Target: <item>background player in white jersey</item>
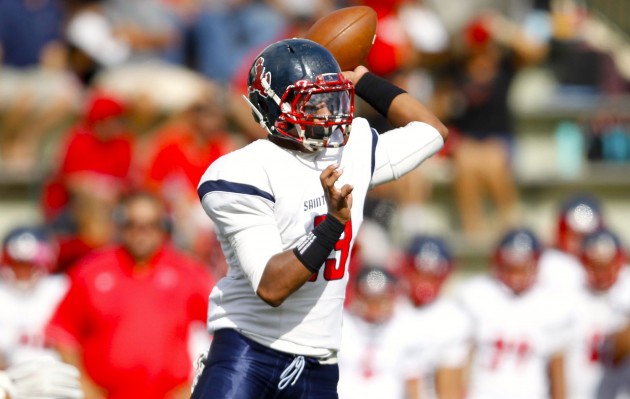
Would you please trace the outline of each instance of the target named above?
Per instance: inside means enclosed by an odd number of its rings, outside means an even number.
[[[528,229],[515,229],[505,234],[496,249],[492,262],[492,275],[479,276],[462,284],[458,300],[471,319],[473,331],[471,337],[473,354],[471,360],[468,399],[521,399],[565,398],[565,380],[563,364],[563,346],[568,339],[571,326],[571,314],[569,305],[561,302],[551,292],[536,284],[537,266],[541,248],[538,238]]]
[[[343,319],[341,350],[339,354],[340,379],[338,387],[340,399],[368,399],[372,398],[417,399],[417,386],[418,371],[414,361],[418,354],[416,348],[416,338],[418,331],[418,324],[411,314],[401,307],[399,287],[392,274],[382,267],[363,266],[354,277],[352,287],[354,294]]]
[[[57,256],[57,244],[50,233],[38,226],[21,226],[13,229],[4,238],[3,245],[2,262],[0,266],[0,327],[0,355],[7,365],[42,356],[56,357],[56,352],[51,348],[47,348],[45,344],[44,329],[54,310],[68,288],[68,282],[65,276],[48,274],[55,267]]]
[[[44,328],[55,308],[67,290],[67,282],[64,276],[48,274],[55,266],[57,254],[57,246],[53,237],[44,228],[37,226],[20,226],[9,231],[3,241],[0,271],[0,370],[6,369],[6,372],[0,371],[0,399],[47,398],[81,398],[82,394],[78,380],[79,373],[76,369],[59,361],[58,356],[54,350],[46,346],[44,335]]]
[[[585,275],[579,259],[580,245],[584,236],[603,226],[603,215],[600,203],[596,197],[581,195],[575,195],[568,198],[562,203],[558,214],[556,230],[555,245],[547,248],[541,256],[540,263],[539,280],[541,284],[547,285],[553,289],[559,294],[571,294],[580,289],[585,284]]]
[[[468,358],[469,350],[468,339],[470,331],[470,324],[468,318],[450,297],[441,295],[442,287],[454,270],[455,264],[451,250],[442,238],[426,235],[418,235],[413,237],[405,252],[401,270],[410,304],[408,310],[418,325],[414,339],[418,354],[416,361],[421,374],[419,391],[421,399],[460,399],[464,397],[465,385],[463,372]]]
[[[335,59],[324,47],[306,39],[286,39],[270,45],[255,58],[248,76],[249,101],[255,118],[268,133],[268,139],[256,141],[215,161],[201,179],[198,190],[203,207],[216,225],[218,237],[229,266],[228,274],[216,286],[210,295],[209,329],[214,335],[208,359],[194,391],[193,398],[335,398],[338,376],[336,353],[340,348],[342,314],[346,284],[348,258],[362,221],[366,193],[374,185],[393,180],[410,171],[442,147],[447,131],[443,124],[423,105],[404,91],[359,66],[353,71],[341,71]],[[387,118],[395,129],[380,135],[362,118],[353,118],[354,92]]]
[[[583,241],[580,251],[580,258],[586,273],[586,284],[577,296],[573,306],[577,313],[574,341],[567,355],[568,389],[570,399],[615,398],[615,393],[625,380],[630,379],[630,364],[624,364],[624,360],[614,359],[608,348],[607,338],[621,330],[630,322],[630,314],[627,314],[614,303],[615,290],[630,287],[630,270],[624,266],[624,256],[619,238],[608,229],[602,228],[586,236]]]

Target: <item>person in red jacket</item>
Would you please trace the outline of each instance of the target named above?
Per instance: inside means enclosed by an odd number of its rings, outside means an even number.
[[[193,365],[190,346],[193,328],[205,325],[209,290],[214,283],[207,267],[179,251],[169,244],[167,214],[161,200],[149,193],[137,192],[124,197],[115,214],[121,240],[119,245],[95,251],[78,262],[70,271],[71,287],[54,314],[47,328],[47,337],[65,361],[74,365],[82,372],[82,384],[86,399],[134,399],[141,398],[164,399],[189,398]]]

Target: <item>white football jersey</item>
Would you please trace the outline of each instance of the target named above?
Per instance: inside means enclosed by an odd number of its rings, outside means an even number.
[[[357,399],[382,398],[405,399],[405,382],[409,379],[418,378],[417,369],[414,363],[417,353],[416,339],[419,326],[413,314],[404,310],[398,304],[391,318],[385,322],[380,324],[367,323],[362,319],[348,311],[344,312],[343,321],[341,350],[339,354],[339,367],[340,377],[338,387],[339,399]]]
[[[539,261],[539,267],[538,280],[539,284],[547,286],[562,295],[567,293],[571,294],[581,289],[585,283],[586,279],[585,272],[578,258],[555,248],[548,248],[542,254]]]
[[[543,287],[535,286],[521,295],[515,296],[509,289],[496,279],[489,276],[478,276],[462,284],[459,293],[459,302],[471,319],[473,354],[470,367],[470,382],[468,399],[539,399],[548,398],[549,386],[547,374],[548,361],[552,355],[562,349],[569,338],[572,324],[572,315],[569,304],[562,301]]]
[[[50,275],[42,277],[31,287],[27,289],[20,289],[11,282],[0,280],[0,353],[10,365],[36,357],[43,356],[58,357],[53,349],[46,347],[44,331],[45,327],[56,308],[68,289],[68,281],[65,275]]]
[[[471,328],[470,319],[451,298],[442,297],[429,304],[417,308],[408,303],[408,310],[412,313],[418,327],[414,338],[416,351],[414,355],[414,360],[421,378],[421,384],[420,397],[424,399],[437,398],[435,387],[435,372],[441,368],[456,368],[465,367],[470,349],[470,340]]]
[[[607,385],[613,384],[616,375],[620,375],[619,370],[606,365],[607,361],[602,358],[602,345],[607,335],[624,327],[630,320],[630,315],[625,314],[616,309],[612,300],[611,295],[616,287],[627,286],[630,276],[625,269],[615,284],[611,289],[605,292],[595,292],[584,287],[576,296],[574,307],[576,314],[576,321],[574,331],[574,338],[567,353],[565,364],[567,372],[567,378],[569,398],[574,399],[589,399],[602,397],[597,394],[600,389],[600,384],[606,373]],[[630,379],[630,374],[625,376]]]
[[[339,148],[330,148],[310,154],[284,149],[267,140],[258,140],[213,162],[202,178],[198,190],[204,209],[215,223],[218,238],[229,266],[227,276],[220,280],[211,292],[208,325],[210,331],[225,328],[234,328],[268,346],[285,352],[314,356],[323,355],[340,348],[342,312],[348,275],[347,271],[349,255],[363,218],[363,206],[375,170],[384,171],[388,161],[388,149],[379,146],[379,136],[363,118],[354,118],[352,132],[346,146]],[[322,171],[334,162],[344,171],[336,185],[350,184],[354,187],[353,194],[352,217],[331,255],[314,280],[306,283],[275,309],[260,299],[255,293],[266,265],[271,256],[296,246],[328,212],[320,177]],[[411,124],[385,135],[402,133],[411,129],[421,137],[424,144],[417,149],[427,158],[439,150],[444,143],[436,130],[427,124]],[[409,147],[404,141],[398,145]]]

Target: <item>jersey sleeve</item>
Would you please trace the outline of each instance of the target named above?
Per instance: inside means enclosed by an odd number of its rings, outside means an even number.
[[[228,245],[229,251],[224,254],[231,265],[238,265],[249,280],[254,290],[256,290],[267,262],[273,255],[282,251],[282,244],[275,217],[274,210],[275,198],[266,186],[266,178],[262,170],[252,170],[247,175],[222,171],[229,171],[231,165],[222,158],[212,164],[198,188],[198,192],[204,209],[215,225],[223,242],[222,246]]]
[[[439,151],[444,144],[443,138],[435,128],[423,122],[412,122],[404,127],[391,130],[380,136],[376,147],[375,158],[375,167],[370,186],[374,186],[394,180],[409,172],[418,166],[425,160]]]

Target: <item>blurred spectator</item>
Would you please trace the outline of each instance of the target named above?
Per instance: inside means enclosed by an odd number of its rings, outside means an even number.
[[[205,323],[208,299],[207,294],[213,283],[211,276],[204,265],[180,253],[168,243],[167,216],[164,206],[158,198],[146,193],[132,193],[123,199],[115,215],[120,231],[120,244],[91,254],[81,260],[72,270],[70,289],[55,313],[48,328],[49,337],[65,361],[75,365],[82,371],[82,384],[87,399],[102,398],[114,399],[133,398],[190,398],[190,380],[193,364],[188,347],[191,327]]]
[[[579,291],[574,306],[577,316],[574,340],[567,355],[568,396],[572,399],[601,398],[614,398],[617,390],[630,375],[630,363],[620,368],[620,362],[615,363],[605,344],[607,337],[623,329],[630,321],[630,314],[626,314],[615,306],[611,296],[617,287],[627,287],[630,282],[630,270],[624,264],[625,260],[621,244],[617,236],[603,227],[585,236],[578,252],[587,276],[586,283]]]
[[[243,59],[249,54],[280,38],[287,24],[281,13],[266,1],[252,0],[235,0],[226,2],[216,1],[209,1],[202,10],[197,22],[197,54],[198,70],[207,77],[221,84],[229,83],[240,66],[245,63],[250,65],[249,60]]]
[[[592,233],[604,225],[603,215],[599,199],[591,195],[577,194],[565,199],[559,208],[556,219],[555,244],[544,251],[540,260],[540,270],[538,279],[540,283],[550,287],[558,294],[573,293],[585,285],[586,277],[579,258],[581,242],[585,235]]]
[[[155,192],[165,199],[174,217],[173,236],[179,246],[195,253],[206,260],[213,255],[212,250],[218,248],[214,239],[214,228],[212,222],[206,217],[198,197],[197,188],[201,177],[211,163],[219,157],[237,148],[237,144],[228,131],[227,116],[220,87],[208,82],[204,91],[191,106],[176,115],[153,135],[147,151],[149,155],[144,179],[146,187]],[[222,260],[223,256],[218,256],[216,261]]]
[[[86,84],[90,84],[94,76],[101,70],[144,61],[165,62],[168,49],[176,43],[176,33],[174,18],[162,2],[154,0],[132,0],[128,1],[114,0],[80,0],[68,2],[72,5],[65,31],[65,37],[72,49],[71,64],[77,76]]]
[[[415,339],[420,348],[418,359],[422,373],[420,380],[420,397],[424,399],[436,398],[445,399],[462,399],[466,390],[464,372],[469,352],[468,338],[470,327],[467,317],[451,298],[442,295],[443,286],[454,270],[455,265],[451,250],[441,238],[425,235],[417,235],[411,241],[403,258],[401,272],[413,314],[419,326],[428,326],[417,330]]]
[[[0,118],[0,158],[4,172],[20,173],[26,176],[39,172],[42,140],[75,112],[78,98],[81,94],[80,87],[67,69],[67,50],[63,42],[62,25],[65,15],[61,0],[28,1],[24,0],[7,0],[0,2]]]
[[[453,81],[449,94],[451,98],[447,109],[451,110],[451,124],[457,134],[452,149],[455,179],[454,183],[462,230],[468,239],[480,241],[492,237],[491,225],[505,229],[517,221],[517,207],[518,195],[511,166],[511,157],[514,129],[513,117],[508,102],[508,96],[516,71],[520,66],[540,61],[546,55],[546,47],[528,37],[519,25],[510,21],[499,14],[487,12],[470,21],[462,32],[464,48],[461,59],[455,58]],[[489,223],[484,208],[484,201],[487,193],[498,213],[499,223]],[[441,83],[442,89],[449,86]]]
[[[413,360],[417,353],[413,346],[418,327],[409,313],[404,312],[400,306],[397,283],[392,274],[383,268],[364,266],[357,272],[353,286],[354,292],[353,299],[344,315],[342,334],[342,349],[339,353],[339,371],[340,375],[338,391],[340,399],[361,398],[415,398],[415,390],[417,377]]]
[[[131,184],[132,155],[134,147],[134,138],[126,129],[124,117],[126,108],[117,98],[101,93],[95,93],[87,105],[82,117],[67,135],[65,146],[61,149],[59,166],[45,184],[42,201],[45,215],[53,224],[56,231],[65,238],[77,238],[73,251],[80,247],[95,248],[110,242],[113,237],[113,226],[111,220],[111,212],[119,197]],[[62,241],[61,266],[65,267],[74,259],[66,260],[67,248]]]
[[[59,359],[56,352],[46,344],[44,330],[57,305],[68,290],[68,282],[66,276],[49,274],[54,269],[58,250],[53,234],[43,227],[30,225],[12,228],[4,238],[2,248],[2,258],[0,262],[0,331],[0,370],[27,361],[45,358]]]
[[[399,70],[414,65],[416,54],[408,32],[403,24],[399,10],[402,4],[406,2],[405,0],[396,0],[392,1],[380,0],[360,0],[352,3],[371,7],[377,13],[377,28],[375,40],[366,61],[366,65],[372,72],[382,76],[390,76]]]
[[[473,350],[470,366],[469,388],[467,398],[507,398],[518,399],[547,398],[558,399],[567,397],[563,362],[572,324],[571,301],[567,298],[559,299],[543,287],[535,283],[541,246],[536,236],[530,230],[521,228],[508,231],[501,238],[492,257],[492,274],[474,277],[460,286],[458,294],[459,303],[470,317],[473,328],[471,339]]]

